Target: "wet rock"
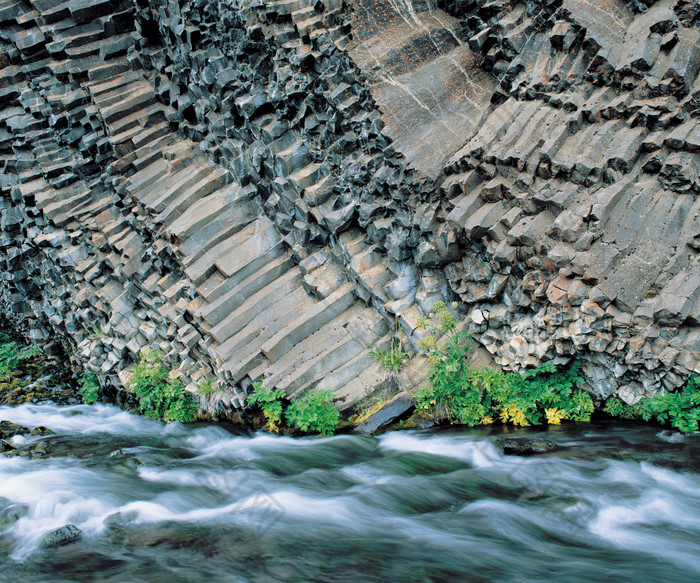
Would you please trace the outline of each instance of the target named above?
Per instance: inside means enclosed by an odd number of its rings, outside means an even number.
[[[17,454],[17,448],[9,442],[3,439],[0,442],[0,452],[9,455],[13,455]]]
[[[43,426],[38,426],[40,427],[37,427],[31,431],[31,435],[38,436],[36,435],[43,436],[52,435],[56,432],[48,428]]]
[[[35,446],[31,447],[26,453],[29,457],[34,458],[42,458],[46,457],[49,453],[50,447],[47,443],[40,443]]]
[[[11,504],[0,511],[0,530],[4,530],[11,525],[23,517],[26,516],[29,510],[28,506],[23,504]],[[3,503],[10,502],[4,499],[3,499]]]
[[[11,438],[17,435],[29,434],[32,431],[28,428],[8,421],[0,421],[0,437],[7,439]]]
[[[354,433],[367,434],[372,434],[391,423],[414,408],[415,402],[413,398],[409,393],[402,391],[397,394],[387,402],[377,411],[373,413],[354,429]]]
[[[504,454],[509,455],[527,456],[552,452],[560,449],[560,446],[553,441],[541,438],[505,438],[498,439],[496,443],[502,448]]]
[[[42,537],[39,546],[44,549],[54,548],[73,543],[82,539],[83,532],[75,525],[67,525],[50,532]]]
[[[699,321],[700,294],[693,255],[700,248],[695,205],[699,184],[697,111],[699,55],[698,11],[693,2],[526,2],[386,2],[350,0],[342,11],[332,1],[227,3],[142,1],[130,4],[80,1],[63,8],[35,2],[32,18],[9,8],[3,11],[9,46],[0,113],[0,259],[6,276],[1,311],[28,323],[33,339],[69,335],[78,360],[100,374],[100,382],[119,389],[142,348],[160,346],[188,389],[196,390],[202,365],[220,380],[225,408],[242,408],[250,385],[265,374],[266,353],[247,354],[262,315],[254,310],[292,296],[299,306],[310,300],[289,283],[294,264],[328,247],[328,267],[305,276],[302,285],[316,300],[331,300],[339,282],[351,281],[358,298],[315,314],[309,326],[288,322],[266,332],[294,335],[288,349],[300,344],[318,323],[366,304],[368,312],[339,327],[353,331],[349,345],[305,364],[296,377],[277,370],[292,391],[317,381],[323,371],[336,370],[328,384],[348,408],[366,393],[363,356],[370,333],[356,320],[400,323],[412,344],[420,336],[415,322],[437,298],[469,304],[475,338],[508,370],[578,358],[591,388],[599,381],[586,372],[600,366],[631,365],[608,390],[639,381],[648,395],[687,379],[700,359],[692,329]],[[74,391],[2,384],[2,403],[75,402]],[[428,291],[421,288],[440,267],[448,278]],[[677,353],[652,341],[661,334]]]

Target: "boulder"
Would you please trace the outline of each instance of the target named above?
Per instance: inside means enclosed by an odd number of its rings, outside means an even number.
[[[44,535],[40,542],[39,547],[43,549],[55,548],[76,542],[82,539],[83,532],[74,525],[66,525]]]
[[[541,438],[504,438],[497,440],[497,444],[502,448],[504,454],[508,455],[527,456],[547,453],[559,450],[560,446],[553,441]]]

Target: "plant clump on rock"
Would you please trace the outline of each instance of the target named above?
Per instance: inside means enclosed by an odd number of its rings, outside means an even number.
[[[504,424],[520,426],[541,425],[558,425],[565,421],[589,421],[595,410],[595,404],[590,394],[583,389],[584,381],[580,375],[581,363],[575,362],[566,369],[561,370],[549,361],[537,368],[518,373],[484,368],[473,370],[466,365],[472,338],[458,329],[457,320],[450,312],[444,302],[436,302],[429,318],[422,318],[418,324],[430,333],[419,341],[418,346],[428,357],[430,386],[419,389],[416,395],[417,408],[437,420],[468,425],[490,424],[497,420]],[[627,419],[637,419],[668,424],[683,432],[697,431],[700,420],[700,377],[695,374],[681,390],[657,395],[649,399],[642,399],[633,406],[627,405],[617,397],[610,397],[603,405],[603,411],[611,416]]]
[[[260,380],[253,384],[253,391],[247,396],[247,405],[259,407],[266,420],[266,429],[275,432],[280,432],[283,418],[289,426],[305,433],[314,433],[324,435],[332,435],[339,421],[339,413],[332,405],[333,395],[330,391],[324,390],[309,391],[303,396],[287,405],[283,391],[279,389],[271,389],[264,386]]]
[[[138,411],[150,418],[170,422],[193,422],[196,418],[198,405],[178,380],[170,379],[170,371],[163,361],[163,354],[157,350],[144,350],[141,354],[140,361],[134,368],[130,383],[129,389],[138,399]]]

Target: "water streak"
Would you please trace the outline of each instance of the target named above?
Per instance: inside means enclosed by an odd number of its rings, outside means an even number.
[[[296,439],[241,432],[211,425],[165,425],[128,414],[109,406],[26,405],[0,408],[0,418],[32,427],[49,426],[56,435],[15,437],[16,444],[46,441],[52,454],[47,459],[0,458],[0,551],[10,559],[0,579],[32,581],[56,580],[89,581],[98,570],[105,581],[191,581],[542,581],[547,580],[588,581],[592,572],[601,581],[697,580],[700,575],[700,475],[697,463],[700,440],[633,424],[566,426],[547,434],[564,447],[558,453],[529,458],[502,455],[497,445],[498,429],[390,433],[376,438],[353,436]],[[83,540],[57,549],[41,548],[41,539],[50,531],[72,523],[83,531]]]

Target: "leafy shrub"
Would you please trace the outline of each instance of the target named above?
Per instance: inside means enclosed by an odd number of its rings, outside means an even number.
[[[263,386],[261,381],[259,381],[253,384],[253,392],[247,396],[247,403],[250,405],[257,405],[262,411],[267,421],[267,428],[272,431],[279,432],[279,423],[281,422],[283,410],[282,400],[284,396],[284,391],[277,389],[269,389]]]
[[[609,397],[606,401],[605,406],[603,410],[610,415],[618,418],[630,420],[638,418],[638,415],[635,413],[634,409],[617,397]]]
[[[141,354],[141,359],[134,369],[129,390],[135,394],[139,402],[139,411],[150,418],[166,421],[191,422],[195,420],[198,407],[192,398],[184,389],[179,381],[169,379],[169,370],[163,363],[163,357],[161,352],[157,350],[144,350]]]
[[[650,399],[644,399],[635,404],[635,412],[646,421],[654,419],[663,424],[669,424],[682,432],[691,432],[698,431],[698,423],[700,419],[700,376],[694,374],[682,389],[678,391],[659,394]]]
[[[305,432],[312,432],[331,436],[339,420],[339,413],[332,405],[333,394],[328,390],[311,391],[291,404],[287,409],[285,416],[289,424]]]
[[[416,401],[418,409],[432,414],[436,419],[447,420],[471,426],[481,423],[488,411],[482,402],[482,391],[473,381],[473,376],[466,364],[472,340],[465,332],[456,330],[457,320],[448,310],[445,302],[435,302],[429,319],[421,318],[418,323],[419,327],[427,328],[430,334],[418,341],[418,348],[428,355],[430,370],[429,376],[430,386],[419,389],[416,395]],[[437,339],[442,336],[446,337],[444,343],[440,344]]]
[[[559,424],[564,420],[589,421],[594,409],[593,402],[589,394],[576,387],[582,379],[578,375],[581,366],[576,362],[568,371],[560,372],[549,362],[540,367],[520,374],[487,369],[471,370],[466,365],[471,340],[466,333],[457,330],[457,321],[449,312],[444,302],[436,302],[429,319],[424,318],[419,321],[419,325],[428,329],[430,334],[419,341],[419,348],[428,355],[430,370],[430,387],[424,387],[417,392],[416,399],[418,408],[438,418],[471,426],[479,424],[491,423],[495,417],[502,422],[523,426],[542,424]],[[445,337],[438,342],[439,334]]]
[[[285,408],[284,392],[279,389],[270,389],[263,386],[261,381],[253,383],[253,391],[247,396],[247,404],[258,406],[267,420],[267,430],[279,432],[283,417],[289,425],[307,433],[318,433],[331,436],[339,420],[339,414],[332,404],[333,394],[329,391],[311,391]]]
[[[493,419],[522,426],[546,424],[559,424],[564,420],[589,421],[596,408],[589,393],[580,389],[580,363],[575,363],[565,371],[557,370],[553,363],[546,363],[538,368],[519,373],[485,369],[469,370],[466,365],[470,339],[465,333],[457,331],[457,322],[443,302],[436,302],[430,317],[419,319],[419,326],[427,329],[431,333],[420,341],[417,346],[428,356],[430,386],[421,388],[416,395],[417,408],[438,419],[470,425],[492,423]],[[698,431],[700,424],[700,375],[693,375],[685,386],[679,391],[660,394],[650,399],[643,399],[632,408],[616,397],[608,398],[604,410],[612,416],[627,419],[655,420],[686,432]]]
[[[583,380],[578,376],[581,364],[575,363],[566,371],[559,371],[549,362],[538,368],[520,373],[504,373],[500,371],[475,371],[474,377],[476,382],[485,388],[487,394],[491,399],[491,406],[498,411],[503,422],[511,421],[517,425],[536,425],[544,423],[558,424],[565,419],[576,421],[589,421],[594,409],[593,403],[589,394],[577,388],[578,383]],[[487,382],[480,381],[485,375],[489,376]]]
[[[678,391],[659,394],[651,398],[644,398],[631,407],[617,397],[608,398],[605,405],[604,411],[614,417],[631,420],[640,419],[648,422],[654,420],[665,425],[670,425],[682,432],[691,432],[698,431],[700,422],[700,376],[694,374],[682,388]]]
[[[99,391],[100,387],[96,372],[88,371],[83,374],[80,380],[80,386],[79,390],[84,404],[94,404],[98,399]]]
[[[371,347],[374,349],[368,354],[384,369],[392,372],[397,373],[405,362],[409,360],[409,355],[403,350],[403,346],[401,342],[398,338],[391,338],[389,348],[383,349],[376,347]]]

